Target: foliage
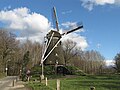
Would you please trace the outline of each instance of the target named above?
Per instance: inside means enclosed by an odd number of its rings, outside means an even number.
[[[27,65],[30,59],[29,56],[29,51],[27,51],[24,55],[23,59],[22,68],[22,80],[25,81],[26,81],[27,73],[27,69],[28,71],[27,66]]]
[[[49,78],[59,78],[63,76],[64,75],[57,74],[56,76],[55,71],[55,67],[53,66],[44,66],[44,75],[48,77]],[[84,75],[82,76],[86,75],[83,71],[78,68],[74,66],[66,66],[64,67],[70,71],[72,75]],[[31,74],[33,78],[34,78],[34,77],[39,79],[39,78],[41,74],[41,66],[38,65],[37,67],[37,65],[31,68]]]
[[[118,53],[115,57],[114,61],[115,59],[115,68],[119,74],[120,72],[120,53]]]
[[[74,66],[66,66],[66,68],[70,71],[72,75],[86,75],[83,71],[78,68]]]
[[[26,68],[28,63],[29,63],[30,60],[29,55],[30,52],[28,51],[24,54],[23,58],[23,62],[22,67],[25,68]]]
[[[31,68],[31,76],[34,77],[40,77],[41,73],[42,70],[40,65],[35,65],[35,66]]]
[[[55,74],[54,68],[56,67],[53,66],[45,66],[44,69],[44,74],[47,75],[51,75]]]
[[[33,78],[34,78],[34,77],[39,79],[40,76],[42,72],[41,66],[39,65],[37,65],[31,68],[31,74]],[[54,66],[44,66],[44,74],[45,76],[49,76],[50,78],[55,74],[54,70]]]

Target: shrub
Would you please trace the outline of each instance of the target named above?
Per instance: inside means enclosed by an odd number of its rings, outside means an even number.
[[[55,74],[55,70],[53,69],[56,67],[52,66],[45,66],[44,69],[44,74],[47,75],[51,75]]]
[[[31,68],[31,76],[34,77],[40,77],[41,72],[42,74],[42,69],[40,65],[37,65]]]
[[[66,68],[70,71],[72,75],[82,75],[82,76],[86,75],[83,71],[78,68],[74,66],[66,66]]]
[[[41,66],[37,66],[39,65],[35,66],[32,68],[31,69],[31,75],[34,77],[39,77],[40,75],[41,73],[42,75],[42,70]],[[54,74],[54,66],[44,66],[44,74],[46,75],[50,75]]]

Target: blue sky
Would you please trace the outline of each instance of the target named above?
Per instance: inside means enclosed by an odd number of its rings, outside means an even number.
[[[87,50],[96,50],[100,52],[105,58],[110,60],[114,58],[115,55],[119,52],[120,52],[120,42],[119,38],[120,30],[120,1],[118,0],[0,0],[0,27],[5,27],[10,28],[14,26],[14,29],[17,31],[18,31],[23,34],[19,39],[22,38],[26,38],[25,36],[32,36],[39,41],[37,35],[40,35],[39,38],[42,38],[43,35],[38,33],[42,32],[43,28],[47,33],[46,29],[48,29],[49,25],[50,24],[46,24],[47,20],[49,21],[47,22],[52,22],[51,9],[52,11],[53,6],[55,6],[57,10],[57,14],[59,22],[60,27],[62,27],[62,25],[68,25],[68,23],[74,25],[78,22],[82,22],[84,26],[84,32],[80,30],[79,37],[78,34],[73,34],[76,35],[80,40],[80,42],[78,41],[76,42],[82,43],[84,44],[80,45]],[[11,19],[12,15],[9,19],[9,13],[11,16],[13,12],[20,11],[17,9],[22,9],[23,11],[26,15],[21,17],[21,18],[30,17],[22,20],[15,21],[13,16],[13,19]],[[42,19],[41,21],[40,23],[43,23],[44,20],[44,27],[41,26],[38,28],[36,24],[34,26],[31,22],[30,24],[30,20],[32,20],[36,23],[40,21],[37,21],[37,19],[38,18],[34,19],[32,18],[36,16],[37,17]],[[30,31],[27,30],[28,27],[32,28]],[[15,27],[15,26],[19,25],[22,27]],[[25,30],[24,31],[20,30],[22,29],[25,28]],[[41,31],[37,30],[38,29],[41,29]],[[36,36],[33,35],[33,31],[34,33]],[[44,18],[42,20],[43,17],[40,16],[44,16]],[[17,23],[20,21],[22,23]],[[36,29],[36,30],[37,31],[33,30],[32,29]],[[77,40],[79,39],[75,39],[73,40]],[[11,12],[11,13],[9,12],[10,10]],[[21,15],[21,14],[22,13],[18,14]],[[28,35],[28,31],[29,33],[29,35]],[[32,14],[35,13],[37,14]],[[27,27],[25,26],[28,25]]]

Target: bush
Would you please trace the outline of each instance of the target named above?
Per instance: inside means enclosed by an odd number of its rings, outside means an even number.
[[[56,67],[52,66],[45,66],[44,69],[44,74],[47,75],[51,75],[55,74],[55,70],[53,69]]]
[[[25,73],[22,73],[21,77],[22,81],[27,81],[27,77]]]
[[[31,68],[31,76],[34,77],[40,77],[41,72],[42,74],[42,69],[40,65],[37,65]]]
[[[59,74],[55,75],[55,67],[53,66],[44,66],[44,75],[48,77],[49,78],[53,78],[62,77],[63,75],[64,74]],[[85,76],[86,75],[83,71],[78,68],[74,66],[66,66],[63,68],[66,68],[70,73],[67,74],[70,75],[80,75]],[[33,66],[35,67],[31,68],[31,74],[32,78],[38,78],[38,80],[42,72],[42,70],[41,66],[37,65],[39,66]]]
[[[39,66],[33,66],[35,67],[31,68],[31,75],[34,77],[38,77],[42,74],[42,70],[41,66],[37,65]],[[47,75],[53,75],[54,73],[54,66],[44,66],[44,74]]]
[[[86,75],[83,71],[78,68],[74,66],[66,66],[66,68],[70,71],[72,75],[80,75],[85,76]]]

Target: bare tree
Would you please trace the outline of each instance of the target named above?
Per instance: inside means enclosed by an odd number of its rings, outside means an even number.
[[[1,65],[2,67],[1,69],[4,73],[4,70],[7,66],[8,61],[12,61],[12,59],[10,58],[12,58],[14,53],[17,51],[19,42],[15,39],[15,35],[5,30],[0,30],[0,55]]]
[[[102,65],[103,68],[105,65],[104,58],[99,52],[95,51],[91,50],[93,51],[88,51],[84,52],[84,55],[83,55],[86,62],[86,67],[87,65],[85,72],[92,74],[101,73],[99,72]]]
[[[66,40],[68,41],[63,42],[63,54],[65,62],[65,65],[70,64],[71,60],[76,56],[78,52],[77,53],[78,47],[77,49],[76,43],[70,40]]]

